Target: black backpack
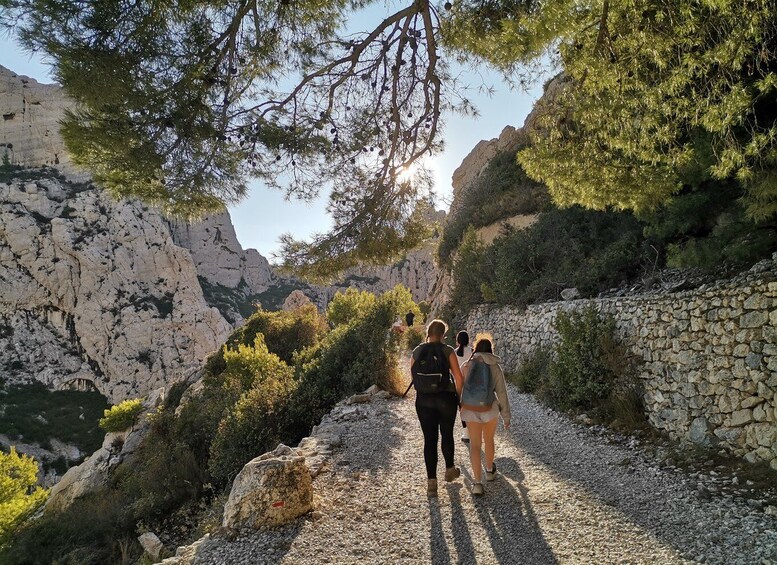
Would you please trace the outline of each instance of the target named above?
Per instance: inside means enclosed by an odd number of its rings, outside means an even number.
[[[446,347],[440,343],[427,343],[419,346],[418,355],[411,368],[412,381],[405,393],[406,395],[412,385],[418,393],[436,393],[450,390],[449,384],[451,384],[449,363],[446,354]]]

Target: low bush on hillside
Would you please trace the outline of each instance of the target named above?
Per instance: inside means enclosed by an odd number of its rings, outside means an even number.
[[[361,291],[353,287],[350,287],[343,292],[338,291],[329,303],[327,307],[326,316],[328,321],[332,326],[336,326],[349,323],[356,320],[364,314],[375,305],[377,298],[375,294],[368,291]]]
[[[596,309],[591,305],[581,310],[568,313],[563,311],[559,312],[553,325],[561,338],[554,349],[554,357],[548,368],[547,378],[542,388],[543,397],[559,408],[589,410],[595,407],[610,395],[626,363],[626,354],[624,348],[614,338],[614,320],[610,318],[600,318]]]
[[[514,373],[507,375],[508,379],[517,387],[520,392],[529,393],[537,393],[539,389],[546,380],[550,364],[552,360],[552,353],[549,348],[538,346],[524,360],[518,370]]]
[[[419,345],[425,341],[425,328],[422,326],[412,326],[405,331],[404,338],[405,346],[408,350],[412,350]]]
[[[230,337],[228,344],[205,365],[201,391],[179,406],[183,392],[180,386],[173,387],[163,406],[150,416],[150,433],[131,460],[120,465],[105,490],[81,499],[65,511],[47,513],[42,519],[26,524],[0,558],[3,563],[30,563],[29,555],[35,555],[38,563],[67,563],[92,564],[130,562],[140,556],[134,530],[139,522],[158,531],[175,518],[195,514],[203,503],[223,496],[234,476],[246,462],[282,442],[294,445],[341,399],[375,384],[396,392],[401,386],[395,366],[400,337],[390,330],[394,320],[415,306],[408,290],[399,287],[378,298],[373,305],[350,322],[327,332],[319,316],[306,308],[289,313],[260,313]],[[165,533],[176,543],[191,541],[176,528]],[[298,340],[285,343],[280,336]]]
[[[538,348],[527,358],[511,379],[522,391],[536,394],[538,398],[553,408],[575,412],[585,412],[608,423],[616,419],[620,425],[633,429],[645,426],[644,408],[642,404],[642,392],[634,375],[633,363],[625,347],[618,342],[614,334],[614,322],[612,318],[601,318],[594,306],[590,305],[578,311],[558,313],[554,326],[560,338],[553,348]]]
[[[309,304],[293,311],[267,311],[259,309],[245,321],[244,325],[237,329],[229,338],[225,344],[225,348],[232,348],[240,344],[247,346],[253,346],[257,335],[262,335],[265,343],[270,351],[277,355],[280,359],[289,364],[293,362],[294,353],[307,347],[314,345],[326,332],[327,327],[324,318],[319,314],[315,305]],[[208,360],[207,371],[212,374],[218,374],[225,369],[223,349]]]
[[[34,459],[26,455],[19,455],[12,446],[10,453],[0,452],[0,548],[4,547],[12,538],[20,524],[36,511],[46,499],[48,491],[37,486],[37,478],[38,466]]]
[[[99,422],[99,426],[106,432],[122,432],[132,427],[136,422],[139,416],[144,410],[142,399],[129,399],[121,402],[104,411],[104,415]]]
[[[102,565],[106,563],[128,565],[140,558],[142,551],[135,540],[133,514],[127,510],[131,501],[121,491],[109,488],[96,490],[78,499],[67,509],[57,512],[45,512],[41,517],[26,524],[24,528],[0,556],[0,562],[5,564],[34,565],[60,564],[65,565]]]
[[[257,335],[253,347],[239,345],[236,350],[225,351],[226,379],[239,381],[239,387],[242,392],[233,406],[219,423],[209,454],[209,472],[218,481],[227,484],[251,457],[262,453],[286,439],[284,407],[297,384],[293,377],[293,369],[274,354],[270,353],[261,335]]]
[[[558,299],[562,289],[576,286],[584,296],[590,296],[632,278],[641,271],[647,255],[642,238],[642,226],[630,213],[600,212],[574,207],[566,209],[551,209],[540,214],[537,222],[528,228],[520,230],[506,229],[488,246],[480,242],[472,229],[465,234],[453,267],[454,286],[451,297],[453,304],[464,310],[473,305],[488,302],[502,304],[525,305],[540,301]]]
[[[7,435],[10,439],[30,443],[36,443],[42,447],[49,448],[51,438],[76,446],[84,453],[91,453],[100,447],[103,438],[97,423],[108,405],[106,398],[97,391],[78,391],[72,390],[52,391],[38,381],[29,384],[4,386],[0,391],[0,433]]]
[[[336,328],[315,347],[307,349],[300,353],[295,371],[298,385],[291,399],[288,421],[296,428],[289,431],[294,440],[298,440],[329,411],[336,402],[349,395],[364,390],[373,384],[395,393],[401,393],[402,383],[397,373],[396,356],[400,342],[400,334],[389,331],[395,319],[415,307],[410,293],[406,288],[400,286],[380,296],[373,307],[354,323]]]

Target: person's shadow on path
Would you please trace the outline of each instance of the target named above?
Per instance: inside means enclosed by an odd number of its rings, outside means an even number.
[[[448,565],[452,562],[442,525],[442,518],[440,510],[439,501],[436,497],[428,499],[430,518],[430,547],[431,563],[434,565]]]
[[[558,561],[546,541],[532,508],[527,489],[523,486],[524,476],[517,461],[507,458],[495,458],[498,474],[493,482],[485,482],[485,470],[482,474],[486,494],[480,497],[475,497],[474,506],[483,527],[487,534],[495,557],[500,564],[556,564]],[[464,470],[464,474],[472,481],[469,470]],[[510,481],[517,483],[515,488]],[[476,562],[473,555],[472,563]]]

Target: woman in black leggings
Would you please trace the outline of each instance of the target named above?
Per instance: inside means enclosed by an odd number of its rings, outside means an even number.
[[[445,479],[449,483],[460,476],[460,471],[454,464],[454,426],[458,409],[458,400],[463,384],[463,380],[454,349],[441,342],[447,330],[446,324],[440,320],[434,320],[428,325],[426,343],[415,348],[412,355],[411,367],[423,355],[423,348],[430,346],[439,347],[447,363],[447,378],[449,382],[440,392],[428,393],[416,392],[416,409],[424,437],[424,458],[427,474],[427,495],[436,497],[437,491],[436,471],[438,460],[437,445],[441,436],[441,447],[446,466]],[[455,380],[450,380],[451,372]]]

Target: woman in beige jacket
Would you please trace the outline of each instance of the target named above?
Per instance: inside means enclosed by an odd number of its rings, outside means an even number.
[[[477,359],[487,364],[492,378],[496,400],[489,406],[473,406],[462,404],[461,409],[461,419],[466,422],[470,437],[470,456],[472,467],[473,484],[472,493],[476,495],[482,495],[484,491],[481,479],[482,468],[481,453],[481,445],[485,446],[486,481],[495,480],[497,471],[494,461],[495,453],[495,434],[500,414],[504,423],[505,429],[509,429],[511,414],[504,373],[499,363],[500,359],[494,354],[491,339],[478,337],[470,362],[469,360],[462,368],[465,385],[472,365],[471,359]]]

